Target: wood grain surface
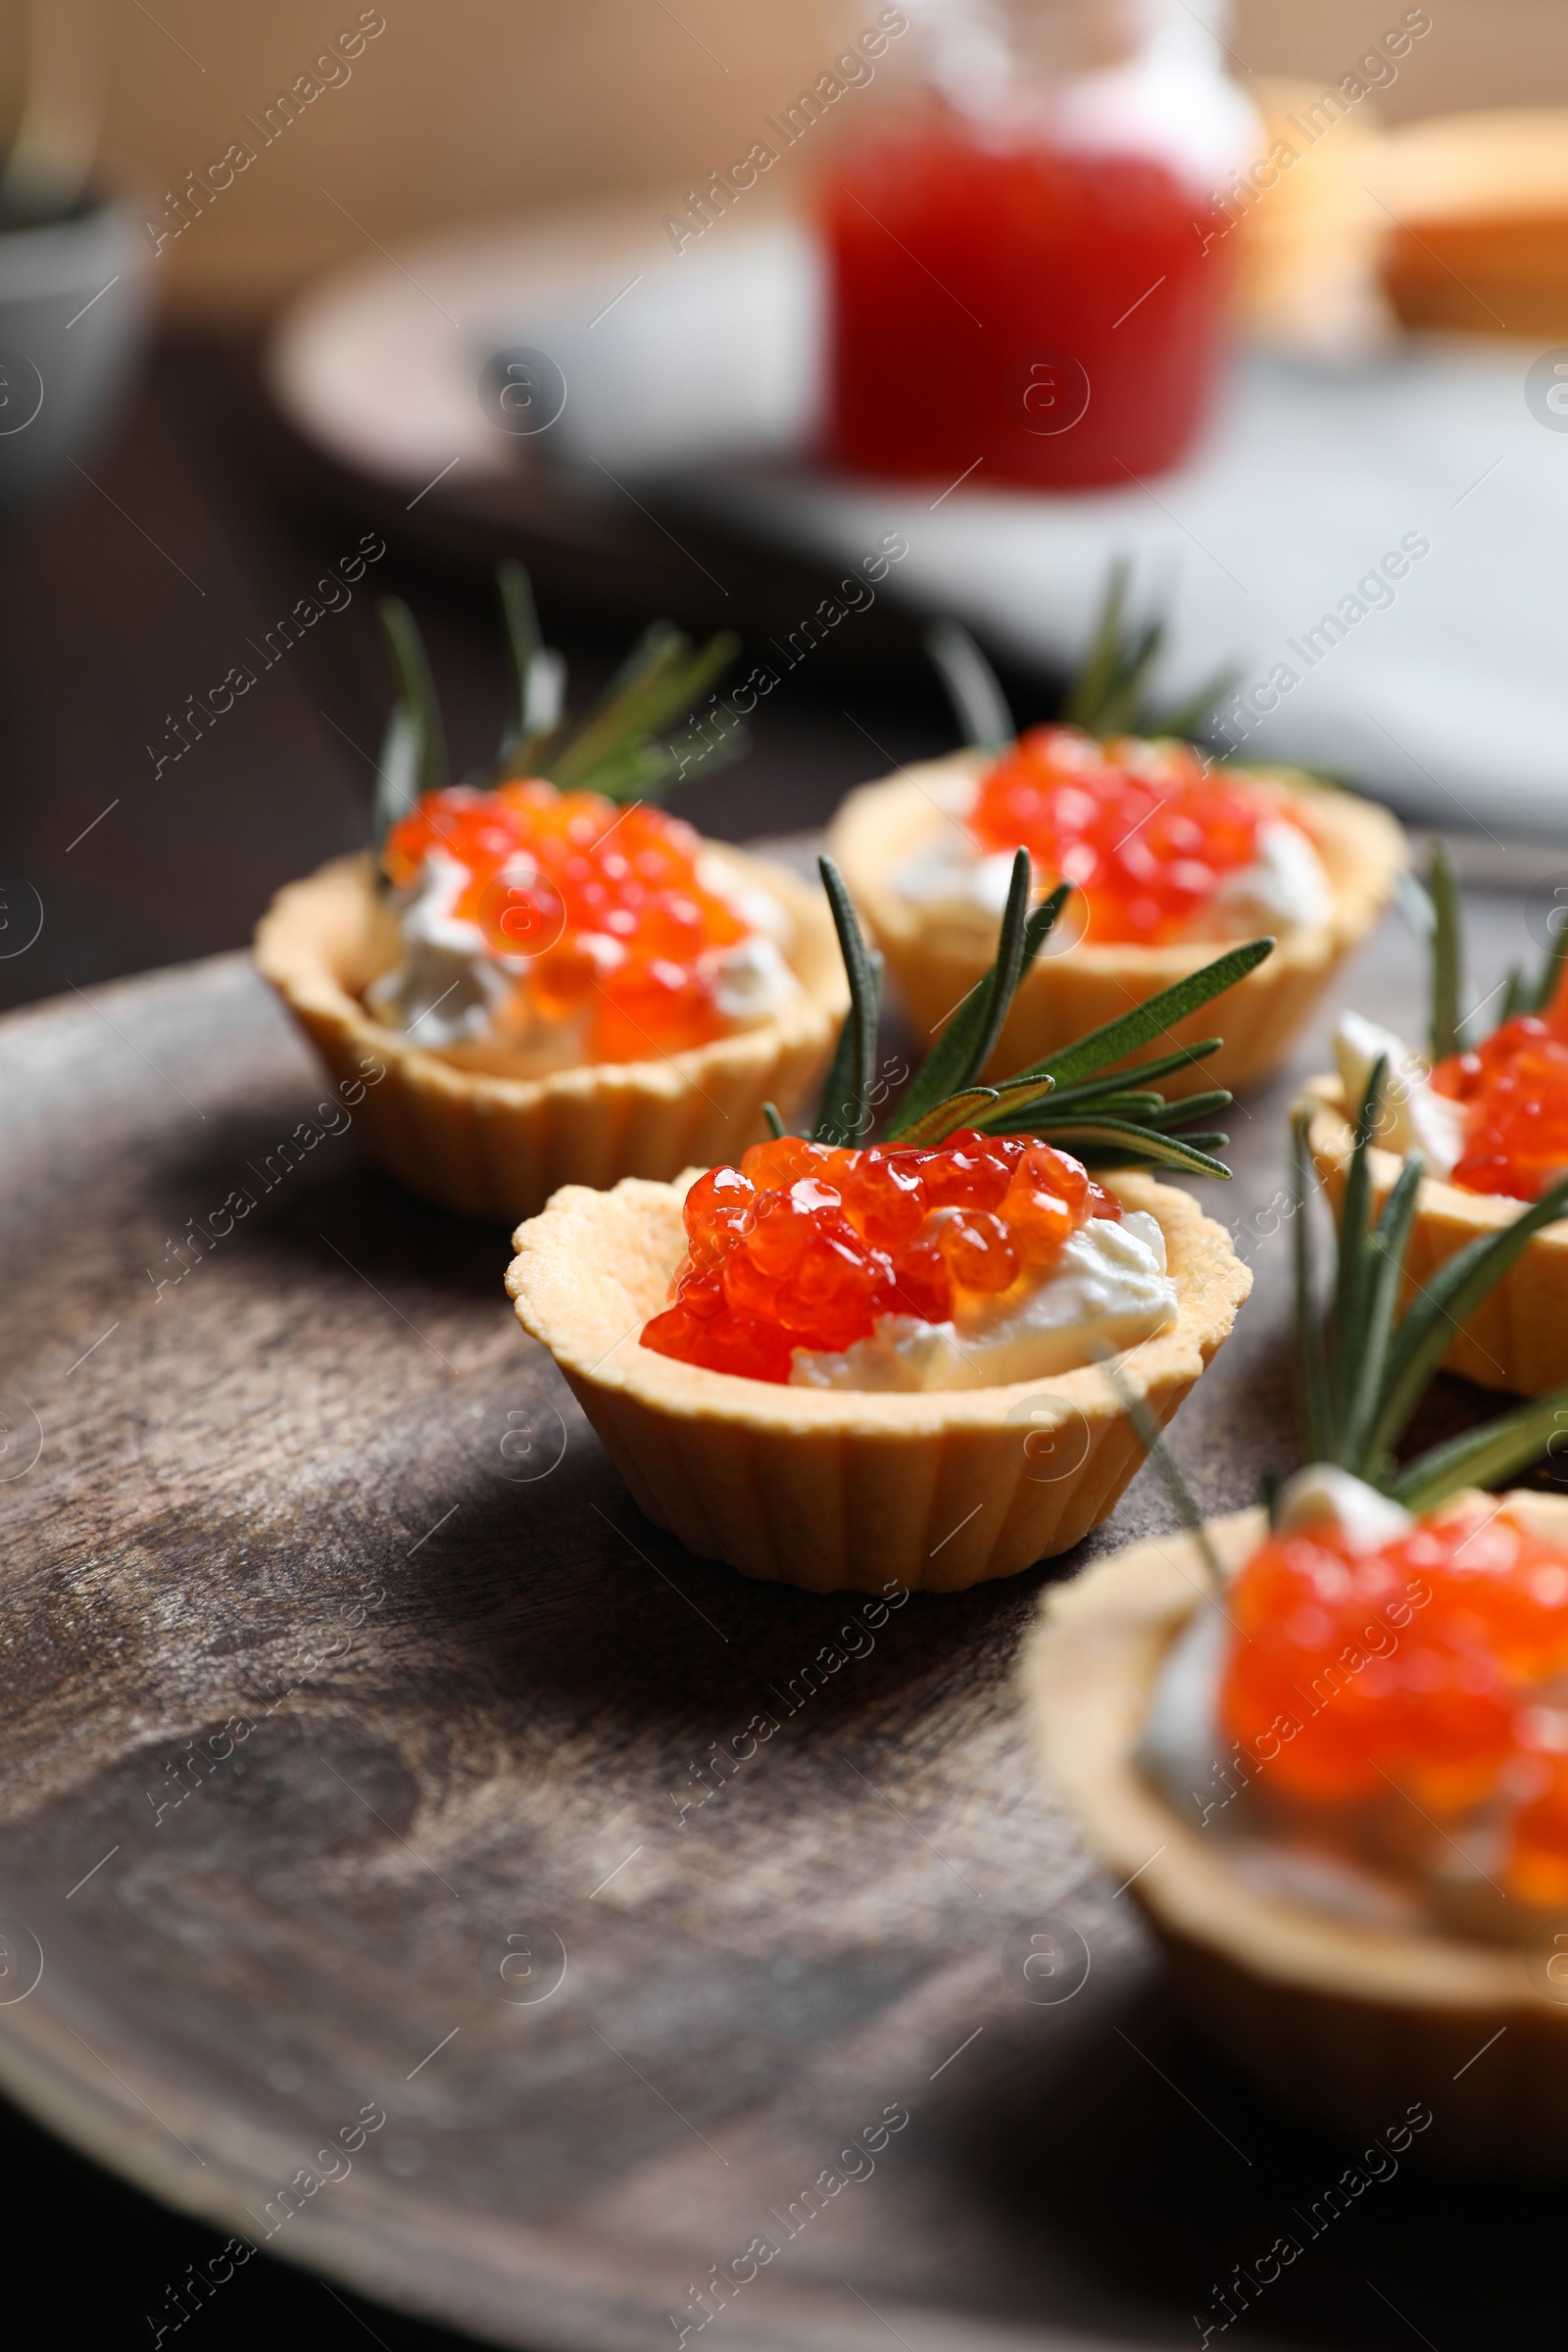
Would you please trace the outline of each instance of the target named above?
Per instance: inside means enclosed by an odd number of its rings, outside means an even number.
[[[690,1557],[640,1519],[547,1357],[520,1335],[502,1291],[506,1235],[431,1211],[375,1175],[246,959],[224,956],[15,1013],[0,1024],[4,1224],[0,1604],[0,2082],[44,2120],[166,2198],[270,2251],[505,2345],[621,2352],[703,2340],[744,2348],[1116,2346],[1186,2340],[1235,2264],[1250,2264],[1347,2160],[1227,2079],[1174,2026],[1145,1937],[1032,1771],[1014,1690],[1014,1662],[1043,1576],[888,1609],[754,1585]],[[1348,2344],[1535,2340],[1556,2309],[1547,2203],[1427,2183],[1405,2167],[1285,2274],[1237,2331],[1257,2340]],[[1175,1424],[1175,1445],[1205,1508],[1243,1504],[1265,1458],[1289,1463],[1280,1085],[1233,1113],[1238,1184],[1208,1203],[1233,1222],[1259,1279],[1239,1330]],[[1408,943],[1387,931],[1351,983],[1368,1011],[1415,1021]],[[1051,1573],[1170,1522],[1146,1473],[1105,1531]],[[1493,894],[1477,906],[1484,964],[1519,944],[1524,902]],[[1476,1401],[1455,1386],[1438,1410],[1461,1418]],[[225,2278],[203,2290],[220,2325]]]

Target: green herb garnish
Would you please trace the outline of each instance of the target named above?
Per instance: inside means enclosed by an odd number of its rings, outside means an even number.
[[[1566,1386],[1431,1449],[1400,1467],[1394,1451],[1454,1335],[1495,1288],[1536,1232],[1568,1209],[1568,1176],[1501,1231],[1476,1239],[1425,1279],[1401,1312],[1399,1308],[1424,1162],[1411,1153],[1374,1224],[1369,1151],[1387,1063],[1381,1058],[1372,1071],[1357,1114],[1340,1223],[1332,1298],[1325,1310],[1316,1298],[1308,1212],[1306,1127],[1312,1110],[1303,1105],[1293,1116],[1297,1373],[1303,1435],[1309,1460],[1337,1465],[1419,1514],[1461,1488],[1500,1480],[1544,1452],[1568,1398]]]
[[[1465,990],[1465,956],[1460,894],[1450,853],[1441,837],[1432,841],[1425,886],[1408,873],[1399,879],[1399,905],[1412,928],[1427,941],[1429,953],[1429,1052],[1434,1062],[1475,1048],[1504,1022],[1520,1014],[1544,1014],[1557,992],[1568,952],[1568,920],[1548,929],[1551,940],[1538,973],[1530,976],[1521,965],[1510,968],[1500,992],[1500,1007],[1494,1021],[1485,1017],[1493,1000],[1463,1015],[1459,1008]]]
[[[519,562],[507,561],[496,571],[513,687],[507,720],[492,770],[467,780],[481,790],[519,778],[541,778],[565,789],[594,791],[618,804],[660,798],[675,785],[713,772],[748,748],[743,722],[719,705],[699,723],[690,716],[740,649],[735,635],[721,632],[700,648],[671,622],[658,621],[646,631],[592,710],[574,728],[564,718],[565,667],[564,656],[543,644],[528,574]],[[374,841],[378,853],[391,827],[412,810],[420,795],[443,788],[449,779],[443,724],[427,659],[414,615],[402,599],[387,598],[376,607],[398,689],[381,749],[374,805]],[[682,718],[689,721],[684,739],[668,733]]]
[[[1121,559],[1112,564],[1090,649],[1067,694],[1061,720],[1102,741],[1118,734],[1193,741],[1243,673],[1227,666],[1177,705],[1163,710],[1145,699],[1149,678],[1165,646],[1169,625],[1167,614],[1156,612],[1135,620],[1129,612],[1130,564]],[[1001,752],[1017,734],[1001,684],[974,640],[956,623],[945,620],[925,632],[925,647],[944,683],[968,745],[992,753]]]
[[[1230,1170],[1211,1153],[1228,1140],[1222,1132],[1177,1133],[1222,1109],[1233,1098],[1221,1088],[1168,1103],[1153,1082],[1214,1052],[1218,1037],[1181,1047],[1131,1070],[1114,1067],[1239,981],[1270,954],[1275,942],[1263,938],[1233,949],[1114,1021],[1002,1081],[982,1084],[981,1077],[1015,996],[1072,892],[1065,882],[1032,909],[1029,854],[1017,851],[995,959],[954,1014],[887,1122],[882,1141],[928,1149],[963,1126],[988,1134],[1032,1135],[1071,1152],[1091,1168],[1169,1168],[1190,1174],[1229,1178]],[[817,1108],[811,1140],[834,1145],[857,1144],[870,1132],[875,1112],[880,960],[866,949],[839,871],[826,856],[819,860],[849,981],[852,1005]]]

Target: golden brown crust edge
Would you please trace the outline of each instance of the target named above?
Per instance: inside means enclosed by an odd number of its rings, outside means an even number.
[[[1343,2130],[1375,2133],[1402,2120],[1407,2104],[1422,2103],[1437,2120],[1428,2151],[1446,2162],[1532,2170],[1568,2164],[1568,2010],[1544,1994],[1544,1955],[1468,1945],[1443,1937],[1350,1924],[1269,1895],[1242,1880],[1219,1839],[1182,1817],[1145,1782],[1131,1759],[1159,1665],[1203,1590],[1203,1569],[1190,1538],[1170,1536],[1121,1551],[1047,1594],[1019,1669],[1032,1735],[1048,1776],[1078,1811],[1089,1845],[1116,1882],[1138,1876],[1130,1888],[1162,1944],[1181,1999],[1207,2039],[1284,2101]],[[1225,1563],[1241,1562],[1260,1538],[1262,1514],[1250,1511],[1209,1524]],[[1545,1532],[1568,1546],[1568,1499],[1528,1493],[1511,1498]]]
[[[700,1049],[636,1064],[581,1066],[535,1079],[507,1078],[458,1067],[371,1018],[361,1000],[364,989],[398,957],[396,924],[376,893],[368,855],[335,860],[277,894],[256,931],[255,958],[337,1081],[359,1078],[366,1060],[386,1073],[368,1088],[356,1113],[369,1153],[415,1191],[467,1213],[512,1219],[531,1214],[564,1183],[607,1186],[627,1173],[667,1180],[686,1166],[734,1158],[763,1132],[761,1103],[772,1099],[788,1116],[820,1075],[849,1000],[826,901],[785,869],[710,844],[745,881],[784,901],[797,930],[788,957],[807,993],[778,1019]]]
[[[724,1559],[747,1575],[817,1591],[881,1591],[895,1579],[911,1590],[956,1592],[1070,1548],[1109,1513],[1142,1459],[1142,1449],[1102,1372],[1088,1368],[1004,1388],[912,1396],[811,1391],[745,1380],[659,1356],[637,1344],[642,1323],[665,1303],[669,1276],[683,1253],[682,1187],[629,1182],[605,1195],[568,1187],[518,1232],[507,1286],[523,1326],[551,1349],[645,1515],[700,1556]],[[1126,1359],[1161,1425],[1170,1419],[1230,1330],[1251,1284],[1226,1234],[1187,1196],[1137,1174],[1106,1179],[1128,1206],[1152,1209],[1162,1226],[1181,1302],[1178,1322]]]
[[[1568,1219],[1559,1219],[1534,1235],[1503,1279],[1464,1326],[1443,1359],[1444,1366],[1484,1387],[1528,1396],[1541,1395],[1568,1380]],[[1428,1179],[1421,1185],[1408,1263],[1406,1298],[1447,1259],[1475,1239],[1506,1228],[1520,1212],[1521,1203],[1497,1197],[1472,1194],[1440,1180]],[[1339,1078],[1325,1076],[1309,1082],[1302,1099],[1313,1106],[1306,1139],[1313,1162],[1339,1215],[1352,1137],[1344,1090]],[[1403,1165],[1399,1155],[1373,1148],[1369,1155],[1374,1201],[1380,1210]]]
[[[1272,956],[1214,1005],[1208,1004],[1135,1060],[1223,1030],[1225,1042],[1209,1059],[1161,1083],[1174,1095],[1221,1085],[1240,1091],[1275,1070],[1340,965],[1371,931],[1387,905],[1405,857],[1402,833],[1385,809],[1302,778],[1256,780],[1285,799],[1311,832],[1334,888],[1335,914],[1327,925],[1287,930]],[[922,764],[850,794],[833,824],[830,847],[891,968],[919,1035],[930,1035],[974,984],[996,951],[995,922],[952,922],[910,906],[892,886],[892,872],[935,826],[934,808],[944,786],[982,769],[981,756],[968,754]],[[994,1074],[1023,1067],[1109,1021],[1213,957],[1220,946],[1212,942],[1154,948],[1084,945],[1041,959],[1022,985],[988,1069]]]

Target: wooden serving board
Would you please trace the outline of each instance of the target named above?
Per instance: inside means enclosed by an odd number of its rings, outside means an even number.
[[[72,2140],[237,2237],[505,2345],[634,2352],[690,2342],[918,2351],[1189,2341],[1217,2282],[1262,2254],[1347,2160],[1220,2074],[1176,2027],[1128,1897],[1098,1878],[1031,1764],[1014,1692],[1014,1658],[1045,1578],[1170,1520],[1147,1474],[1080,1558],[956,1599],[814,1599],[697,1562],[640,1519],[547,1357],[520,1334],[502,1292],[508,1238],[407,1198],[363,1162],[303,1048],[238,955],[46,1004],[0,1023],[4,1226],[0,1615],[0,2082]],[[1273,2340],[1446,2346],[1543,2332],[1555,2306],[1546,2203],[1431,2186],[1404,2167],[1270,2287],[1246,2327]],[[1238,1184],[1217,1200],[1257,1269],[1255,1298],[1177,1424],[1176,1446],[1205,1507],[1243,1504],[1264,1458],[1289,1462],[1281,1085],[1234,1115]],[[1358,1002],[1414,1023],[1409,945],[1393,930],[1362,959]],[[1486,959],[1516,944],[1520,901],[1479,907]]]

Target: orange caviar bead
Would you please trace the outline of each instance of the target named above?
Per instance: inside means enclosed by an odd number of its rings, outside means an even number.
[[[1358,1554],[1333,1533],[1270,1539],[1241,1570],[1226,1604],[1239,1630],[1221,1685],[1220,1711],[1226,1730],[1257,1763],[1271,1796],[1316,1807],[1361,1807],[1412,1800],[1433,1822],[1438,1842],[1479,1808],[1513,1808],[1502,1883],[1525,1901],[1568,1902],[1568,1712],[1549,1689],[1568,1669],[1568,1559],[1481,1497],[1451,1504],[1379,1551]]]
[[[1188,744],[1121,738],[1102,744],[1074,727],[1046,725],[1031,730],[983,777],[968,827],[985,850],[995,852],[1025,847],[1044,881],[1072,881],[1085,900],[1089,937],[1097,941],[1161,943],[1184,938],[1228,875],[1258,862],[1258,828],[1270,813],[1268,803],[1206,769]]]
[[[689,1256],[677,1275],[671,1305],[644,1327],[643,1346],[686,1361],[774,1382],[788,1381],[793,1348],[842,1351],[872,1333],[885,1314],[943,1323],[954,1313],[956,1294],[1001,1294],[1026,1269],[1039,1275],[1077,1227],[1094,1215],[1119,1219],[1121,1207],[1068,1155],[1024,1138],[987,1138],[965,1129],[935,1150],[840,1149],[789,1136],[750,1148],[740,1168],[711,1169],[692,1185],[684,1206]]]
[[[1441,1060],[1432,1074],[1433,1090],[1466,1104],[1464,1149],[1449,1181],[1472,1192],[1534,1201],[1568,1168],[1568,1012],[1561,986],[1545,1016],[1519,1015],[1503,1023],[1478,1049]]]
[[[494,956],[516,959],[517,985],[533,1014],[553,1024],[581,1018],[589,1058],[627,1062],[705,1044],[723,1033],[714,971],[718,954],[746,937],[747,926],[735,907],[697,879],[703,843],[690,827],[644,803],[621,808],[591,792],[564,792],[544,780],[511,781],[488,793],[463,785],[426,795],[390,832],[382,856],[393,884],[410,887],[431,855],[448,857],[467,872],[453,913],[477,924]]]

